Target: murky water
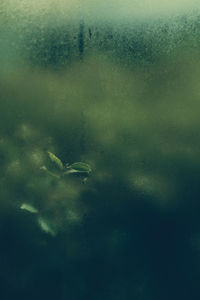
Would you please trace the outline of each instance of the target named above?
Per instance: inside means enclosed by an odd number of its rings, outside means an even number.
[[[190,7],[185,1],[160,5],[157,1],[144,2],[144,6],[137,4],[134,11],[128,0],[123,5],[119,2],[116,6],[111,0],[106,4],[75,1],[67,4],[63,1],[19,2],[2,1],[1,7],[0,52],[0,163],[0,234],[1,240],[0,253],[1,299],[49,299],[68,300],[91,299],[140,300],[199,299],[200,253],[200,207],[199,203],[200,147],[199,131],[200,127],[200,54],[200,29],[198,12],[193,1]]]

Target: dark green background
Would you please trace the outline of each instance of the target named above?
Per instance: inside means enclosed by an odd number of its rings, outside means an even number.
[[[200,148],[200,81],[199,17],[191,19],[186,16],[164,21],[122,24],[88,24],[86,20],[63,24],[51,21],[47,23],[39,19],[28,22],[21,17],[3,12],[1,21],[0,124],[0,299],[19,299],[98,300],[107,299],[123,300],[136,299],[141,300],[200,299],[200,206],[199,202]],[[39,168],[47,162],[46,151],[54,152],[65,164],[80,161],[90,164],[93,171],[85,185],[78,176],[57,180],[43,174]],[[53,236],[42,231],[34,214],[20,209],[21,203],[29,203],[38,208],[41,216],[47,219],[57,234]]]

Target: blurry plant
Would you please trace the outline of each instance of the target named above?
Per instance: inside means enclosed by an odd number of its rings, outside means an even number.
[[[51,137],[46,136],[37,128],[27,123],[23,123],[18,126],[13,136],[0,136],[0,154],[1,168],[0,172],[1,198],[10,199],[13,205],[26,214],[32,214],[42,231],[52,236],[65,229],[68,225],[72,226],[81,222],[87,208],[79,201],[81,192],[84,187],[79,183],[85,183],[92,171],[91,166],[83,162],[75,162],[71,164],[64,163],[60,158],[55,155],[55,146]]]
[[[48,155],[49,161],[46,163],[48,163],[48,167],[44,165],[40,169],[44,171],[49,175],[59,179],[69,175],[71,174],[75,174],[83,178],[83,181],[81,182],[85,183],[88,177],[92,171],[91,167],[87,164],[82,162],[76,162],[70,165],[68,164],[64,165],[60,159],[54,154],[52,152],[48,151]]]
[[[56,155],[49,151],[48,150],[45,165],[39,168],[48,176],[52,177],[52,179],[56,179],[56,181],[53,180],[54,184],[50,186],[45,187],[45,190],[50,188],[52,191],[52,188],[56,190],[60,183],[62,184],[63,179],[68,176],[72,175],[76,175],[82,178],[82,182],[85,183],[88,177],[92,171],[91,167],[87,164],[82,162],[76,162],[70,165],[68,164],[64,165],[62,161]],[[20,205],[20,209],[36,215],[37,217],[37,221],[40,227],[45,233],[49,234],[54,237],[57,233],[57,228],[48,219],[43,217],[43,212],[39,209],[29,203],[25,202]],[[37,183],[37,189],[41,190]],[[48,195],[48,190],[47,193]]]

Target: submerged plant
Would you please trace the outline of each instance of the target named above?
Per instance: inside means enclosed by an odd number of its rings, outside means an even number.
[[[60,158],[59,158],[54,154],[48,150],[47,154],[47,158],[44,165],[40,168],[46,175],[56,179],[55,185],[50,185],[52,189],[53,186],[53,189],[57,188],[61,182],[62,185],[62,179],[65,179],[65,177],[72,176],[74,175],[80,177],[82,181],[82,183],[85,183],[88,177],[92,171],[91,167],[87,164],[82,162],[76,162],[71,164],[66,164],[64,165]],[[43,213],[33,205],[29,203],[26,202],[21,204],[20,209],[32,214],[35,214],[37,218],[37,222],[43,232],[52,236],[52,237],[56,236],[57,232],[57,229],[49,219],[45,217],[44,219],[43,214]],[[45,187],[46,190],[49,187]],[[52,182],[51,179],[50,182]]]
[[[83,178],[83,182],[85,182],[92,171],[91,167],[87,164],[82,162],[76,162],[70,165],[71,164],[68,164],[64,165],[61,160],[56,155],[49,151],[47,152],[48,156],[49,159],[51,163],[47,168],[44,164],[40,169],[44,171],[49,175],[59,179],[60,178],[64,177],[71,174],[76,174]]]

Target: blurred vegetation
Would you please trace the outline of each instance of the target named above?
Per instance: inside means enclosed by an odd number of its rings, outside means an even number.
[[[191,21],[181,19],[172,24],[140,24],[135,32],[118,26],[114,31],[110,26],[81,25],[85,35],[83,57],[80,57],[79,36],[80,24],[76,24],[65,30],[52,25],[26,27],[23,22],[16,23],[9,18],[0,29],[3,45],[1,52],[2,68],[0,72],[0,187],[0,236],[1,240],[0,255],[1,299],[67,299],[71,300],[88,299],[113,299],[118,300],[139,299],[143,300],[156,299],[200,299],[199,279],[200,271],[199,251],[200,247],[199,190],[200,158],[200,121],[199,117],[200,103],[200,84],[199,28],[198,19]],[[71,165],[75,162],[86,162],[94,171],[84,185],[76,175],[58,179],[47,175],[40,167],[48,165],[48,152],[53,153],[65,164]],[[36,209],[40,212],[39,220],[35,217]]]

